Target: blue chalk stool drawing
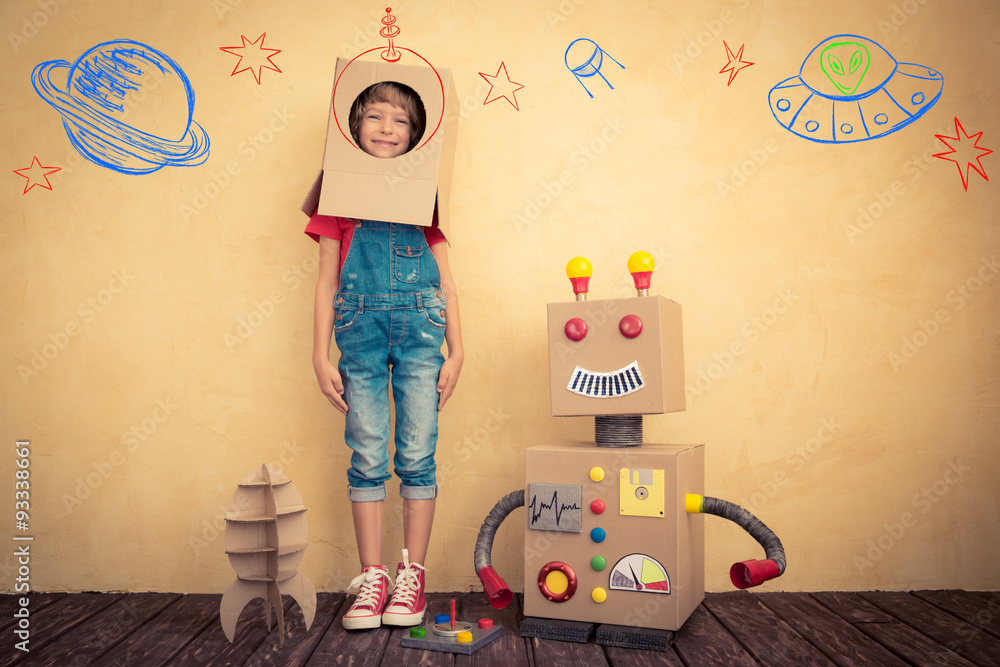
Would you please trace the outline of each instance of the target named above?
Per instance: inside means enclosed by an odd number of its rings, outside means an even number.
[[[604,56],[606,55],[623,69],[623,65],[600,48],[594,41],[584,38],[579,38],[570,43],[564,55],[564,61],[566,66],[581,84],[591,99],[593,96],[580,79],[598,75],[607,83],[610,89],[615,89],[601,72]],[[569,59],[570,55],[569,52],[577,42],[583,42],[593,45],[594,49],[587,59],[580,65],[574,67],[570,65]]]
[[[165,166],[196,166],[208,159],[210,142],[205,130],[193,120],[194,94],[190,81],[178,64],[160,51],[132,40],[115,40],[100,44],[90,49],[73,64],[61,59],[40,63],[32,71],[32,83],[37,93],[61,114],[68,138],[81,154],[97,164],[122,173],[141,174],[153,172]],[[131,110],[126,103],[126,95],[135,91],[137,97],[162,86],[158,94],[166,104],[155,118],[147,117],[146,130],[157,128],[157,135],[127,122]],[[53,72],[65,71],[66,83],[63,87],[52,81]]]
[[[801,137],[820,143],[846,143],[864,141],[888,135],[915,121],[936,103],[943,91],[943,74],[929,67],[912,63],[899,63],[882,47],[872,40],[856,35],[843,34],[826,38],[810,52],[801,66],[800,73],[777,84],[769,93],[769,102],[773,115],[782,126]]]

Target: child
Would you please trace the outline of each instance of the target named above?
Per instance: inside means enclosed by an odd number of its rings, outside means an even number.
[[[353,450],[348,487],[362,571],[350,584],[360,592],[342,621],[346,629],[378,628],[380,624],[407,626],[421,624],[426,606],[423,567],[431,531],[437,493],[434,458],[437,436],[437,415],[454,391],[464,358],[459,319],[457,292],[448,264],[445,239],[437,227],[436,211],[432,227],[313,215],[305,232],[320,243],[320,265],[315,297],[313,365],[321,390],[333,406],[346,415],[345,440]],[[398,157],[416,145],[424,131],[425,117],[419,97],[411,88],[394,82],[380,82],[363,91],[351,108],[350,130],[361,150],[380,158]],[[388,473],[389,406],[387,393],[391,381],[396,413],[394,468],[402,483],[404,541],[403,560],[398,566],[392,597],[388,599],[391,580],[386,566],[381,564],[384,511]],[[337,367],[329,361],[331,332],[342,354]],[[447,360],[440,354],[443,341],[449,343]]]

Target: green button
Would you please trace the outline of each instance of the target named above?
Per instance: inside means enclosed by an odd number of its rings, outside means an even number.
[[[412,627],[410,630],[410,638],[426,638],[426,629],[423,627]]]
[[[601,556],[596,556],[592,558],[591,563],[592,568],[596,571],[602,571],[606,566],[606,559]]]

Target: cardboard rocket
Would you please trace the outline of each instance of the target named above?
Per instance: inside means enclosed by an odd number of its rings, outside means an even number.
[[[239,484],[227,509],[225,539],[226,553],[238,578],[225,590],[220,607],[221,624],[228,640],[232,643],[241,612],[250,601],[259,598],[263,599],[267,627],[270,631],[272,607],[276,618],[280,645],[284,644],[285,632],[281,594],[291,595],[303,612],[307,631],[312,626],[316,605],[316,591],[311,581],[297,570],[308,543],[307,523],[302,498],[290,479],[279,469],[268,464],[263,464],[249,473]]]

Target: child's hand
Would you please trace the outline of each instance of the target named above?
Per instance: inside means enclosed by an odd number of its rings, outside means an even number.
[[[438,410],[441,410],[454,391],[461,369],[463,361],[460,355],[451,355],[448,359],[444,361],[439,374],[439,380],[437,384],[437,390],[440,395],[438,406]]]
[[[335,366],[327,360],[323,360],[313,366],[315,370],[321,391],[327,397],[331,404],[341,412],[346,415],[348,411],[348,407],[343,398],[344,389],[341,376],[336,366]]]

